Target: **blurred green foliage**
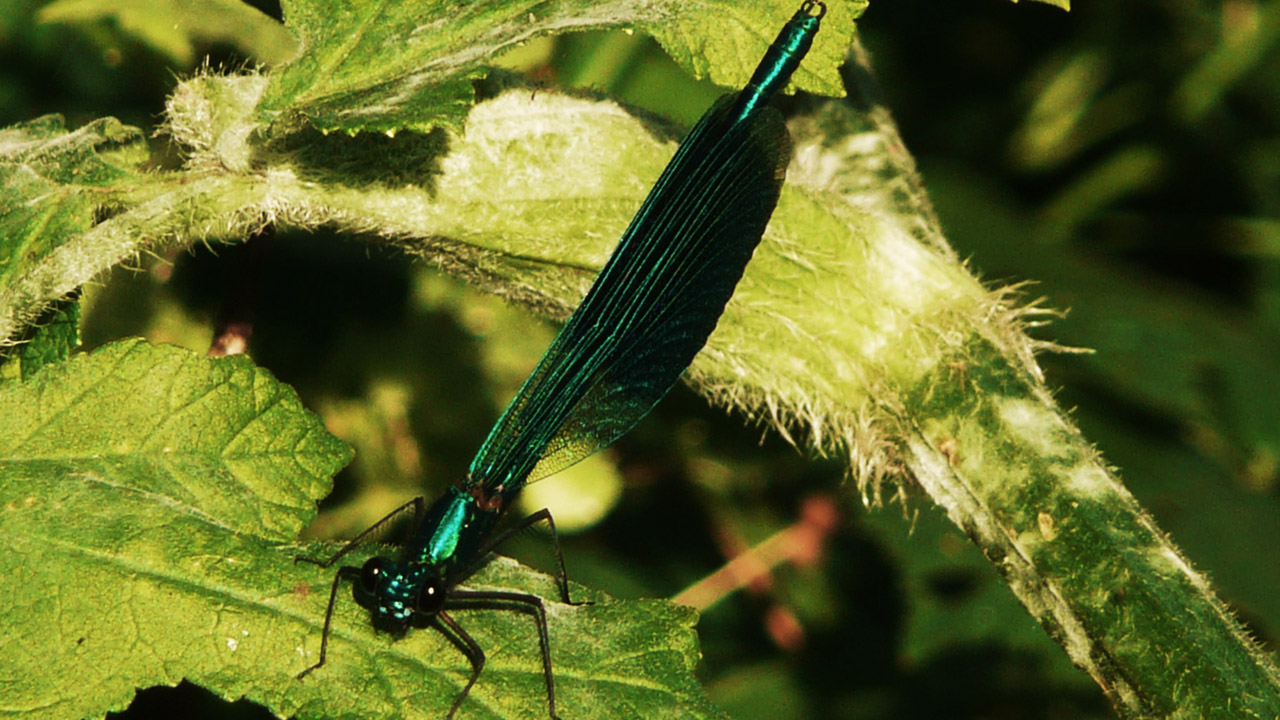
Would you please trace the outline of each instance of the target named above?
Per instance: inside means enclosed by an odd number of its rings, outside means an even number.
[[[993,0],[874,0],[859,25],[882,87],[954,246],[990,282],[1034,281],[1025,292],[1071,312],[1036,335],[1096,353],[1042,357],[1059,395],[1137,495],[1264,643],[1272,647],[1280,630],[1280,565],[1271,547],[1280,519],[1280,143],[1280,2],[1159,0],[1077,4],[1073,12]],[[288,383],[360,452],[311,534],[328,537],[350,534],[408,495],[434,492],[455,478],[551,335],[551,328],[395,255],[337,237],[284,237],[147,261],[136,271],[121,269],[87,292],[84,337],[90,346],[133,333],[203,349],[226,316],[252,316],[254,359]],[[817,563],[779,568],[768,582],[728,596],[702,617],[703,676],[716,699],[737,718],[1110,717],[1099,691],[1039,631],[985,560],[938,513],[916,501],[842,518]],[[679,390],[607,456],[625,486],[615,508],[567,541],[565,552],[573,578],[623,597],[672,596],[721,566],[727,548],[750,546],[795,523],[805,499],[843,492],[837,466],[799,457],[791,448]],[[73,24],[36,23],[37,1],[0,0],[0,125],[62,111],[72,127],[107,114],[150,128],[176,75],[195,70],[106,20]],[[691,123],[723,89],[689,79],[645,36],[593,32],[529,46],[503,62],[552,83],[592,87],[663,115]],[[179,705],[211,717],[247,716],[253,707],[227,706],[189,687],[145,692],[129,715],[170,714]],[[233,47],[197,43],[197,55],[231,67],[240,61]],[[530,541],[526,561],[548,562]]]

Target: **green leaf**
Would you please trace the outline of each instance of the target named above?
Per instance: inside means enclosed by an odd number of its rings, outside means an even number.
[[[22,487],[11,478],[18,473],[37,484],[125,487],[171,501],[174,510],[238,533],[252,533],[268,540],[291,541],[314,514],[314,502],[330,490],[330,476],[346,463],[351,453],[345,444],[328,434],[291,391],[243,356],[209,360],[179,348],[125,340],[49,368],[24,383],[6,385],[0,395],[0,417],[5,418],[0,450],[8,487]],[[117,541],[131,541],[124,532]]]
[[[36,322],[30,337],[14,348],[0,348],[0,379],[28,378],[43,367],[66,359],[80,345],[79,324],[81,312],[79,299],[72,299],[52,308]]]
[[[98,273],[138,253],[144,238],[111,236],[99,222],[114,209],[104,203],[107,199],[105,188],[124,186],[141,196],[145,183],[137,168],[146,160],[147,150],[140,131],[107,117],[67,133],[61,117],[49,115],[0,130],[0,313],[0,345],[4,343],[56,301],[73,292]],[[89,233],[98,223],[99,234]]]
[[[289,60],[297,51],[296,41],[283,26],[259,10],[239,0],[56,0],[42,7],[37,18],[42,22],[75,23],[114,19],[121,28],[167,56],[176,64],[189,68],[196,60],[196,43],[226,42],[234,45],[257,62],[273,65]]]
[[[470,672],[466,659],[438,633],[420,630],[397,642],[372,631],[366,614],[343,594],[336,611],[328,665],[300,682],[294,676],[316,659],[332,572],[293,562],[299,548],[289,545],[351,452],[301,406],[293,392],[242,356],[210,360],[178,348],[123,341],[46,369],[27,382],[0,385],[0,571],[12,584],[0,616],[6,637],[0,660],[0,692],[15,717],[78,718],[123,708],[138,688],[190,679],[228,698],[248,697],[284,717],[440,717]],[[619,603],[597,596],[594,606],[548,605],[560,707],[571,717],[719,717],[690,674],[698,658],[691,611],[660,602]],[[489,654],[487,670],[468,700],[467,712],[502,717],[544,717],[545,693],[534,624],[520,613],[469,611],[456,614]],[[552,580],[496,559],[468,585],[526,590],[554,598]]]
[[[696,4],[582,0],[492,0],[470,3],[462,9],[452,0],[412,3],[365,0],[330,0],[326,2],[284,2],[286,24],[298,34],[304,50],[296,60],[272,75],[259,109],[261,119],[271,123],[282,117],[285,131],[293,130],[299,117],[321,131],[394,131],[404,129],[427,131],[440,125],[457,130],[474,99],[472,82],[487,72],[486,64],[502,52],[538,37],[566,32],[613,27],[639,27],[654,33],[677,60],[700,77],[710,71],[714,80],[740,85],[795,8],[764,0],[746,6],[729,0]],[[833,28],[820,38],[815,51],[823,70],[802,69],[797,76],[797,87],[839,95],[842,89],[835,69],[852,37],[854,19],[866,4],[863,0],[836,2],[828,13]]]
[[[708,77],[717,84],[731,88],[740,88],[746,83],[769,45],[796,11],[797,3],[768,0],[739,0],[735,2],[678,3],[671,8],[670,17],[642,25],[678,63],[697,77]],[[848,52],[857,19],[867,7],[866,0],[831,1],[809,54],[793,76],[792,87],[812,93],[843,97],[844,87],[838,69]]]

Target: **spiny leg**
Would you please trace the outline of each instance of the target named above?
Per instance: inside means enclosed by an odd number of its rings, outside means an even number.
[[[486,663],[486,657],[480,645],[455,621],[447,613],[440,611],[432,619],[432,624],[464,653],[472,666],[472,672],[468,681],[456,698],[446,716],[445,720],[451,720],[477,681]]]
[[[353,567],[343,566],[335,573],[331,588],[322,631],[322,638],[318,662],[299,673],[296,677],[299,681],[313,671],[324,665],[326,661],[327,645],[330,634],[332,617],[338,589],[344,577],[359,575],[359,569]]]
[[[477,558],[484,559],[508,539],[541,521],[545,521],[550,530],[555,557],[558,566],[557,581],[562,601],[566,604],[579,605],[585,603],[573,603],[569,598],[567,574],[556,527],[553,519],[548,509],[544,508],[524,518],[512,526],[506,529],[485,543],[476,554]]]
[[[447,607],[456,609],[477,608],[518,610],[533,615],[538,631],[544,678],[546,684],[549,714],[552,720],[561,720],[556,712],[554,675],[552,670],[549,635],[543,599],[535,595],[508,591],[479,591],[454,589],[449,596]],[[468,692],[475,679],[474,675],[466,689]]]

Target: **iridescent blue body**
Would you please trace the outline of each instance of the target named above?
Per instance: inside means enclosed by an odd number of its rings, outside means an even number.
[[[766,52],[744,89],[738,94],[732,115],[740,121],[746,121],[760,109],[769,99],[783,88],[808,52],[825,12],[825,6],[820,2],[806,2],[788,22]]]
[[[597,280],[489,434],[462,481],[427,508],[420,498],[387,516],[321,565],[329,566],[402,511],[413,508],[416,518],[402,551],[395,559],[373,558],[361,568],[341,567],[331,590],[329,614],[341,578],[356,577],[354,595],[380,629],[401,633],[411,625],[431,625],[455,638],[473,664],[473,674],[449,713],[456,711],[483,667],[483,651],[444,611],[456,606],[526,606],[538,620],[551,717],[557,717],[542,599],[521,593],[481,592],[457,588],[512,530],[494,537],[495,524],[524,485],[573,464],[611,443],[644,416],[675,384],[709,337],[760,239],[776,205],[791,155],[790,138],[780,114],[766,104],[787,82],[811,44],[826,8],[820,1],[806,0],[782,31],[743,90],[720,99],[691,130],[641,206]],[[544,510],[513,528],[551,519]],[[560,587],[564,602],[568,594],[561,562]],[[319,661],[303,675],[325,663],[324,640]]]

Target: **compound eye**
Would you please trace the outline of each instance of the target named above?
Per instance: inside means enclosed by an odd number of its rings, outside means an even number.
[[[431,578],[425,582],[418,596],[417,611],[432,616],[442,610],[445,603],[447,593],[444,583],[438,578]]]
[[[381,557],[374,557],[367,561],[362,567],[360,573],[359,582],[362,589],[366,592],[371,594],[375,592],[378,582],[383,575],[385,562]]]

